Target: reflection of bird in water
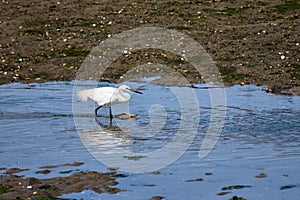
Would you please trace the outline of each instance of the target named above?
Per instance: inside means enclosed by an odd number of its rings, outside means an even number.
[[[86,90],[78,91],[78,94],[79,98],[83,101],[87,101],[85,100],[90,99],[95,102],[99,105],[95,110],[95,119],[97,122],[97,112],[100,108],[104,106],[109,107],[110,122],[112,125],[112,119],[113,117],[111,109],[111,106],[115,104],[126,103],[130,100],[130,96],[129,92],[135,92],[141,94],[143,93],[130,88],[130,87],[126,85],[122,85],[117,88],[111,87],[105,87],[97,88]],[[136,116],[128,113],[128,114],[131,117]]]
[[[87,130],[82,133],[84,134],[81,134],[81,138],[86,148],[92,151],[93,155],[94,155],[100,154],[102,158],[102,154],[122,152],[128,149],[126,148],[129,148],[125,145],[129,145],[133,143],[131,134],[128,132],[124,131],[117,127],[113,126],[104,125],[104,126],[99,123],[98,123],[100,127],[97,129],[92,128],[91,130]]]

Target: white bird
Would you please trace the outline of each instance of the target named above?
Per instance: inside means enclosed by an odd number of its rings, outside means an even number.
[[[100,108],[104,106],[109,107],[110,121],[111,123],[113,117],[112,115],[111,106],[117,104],[123,103],[127,103],[130,99],[131,97],[129,93],[130,92],[135,92],[141,94],[143,93],[130,88],[130,87],[126,85],[122,85],[117,88],[111,87],[103,87],[86,90],[78,91],[78,97],[83,101],[87,101],[87,99],[89,99],[95,102],[99,105],[95,110],[95,119],[97,122],[97,112]]]

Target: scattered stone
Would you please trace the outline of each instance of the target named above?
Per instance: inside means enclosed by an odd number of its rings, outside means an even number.
[[[281,185],[280,190],[292,189],[291,188],[297,187],[297,185],[291,184],[288,185],[282,186]]]
[[[233,185],[231,186],[227,186],[222,188],[222,190],[233,190],[246,188],[250,188],[252,186],[246,185]]]
[[[115,171],[120,169],[120,167],[110,167],[106,169],[110,171]]]
[[[207,176],[210,176],[214,174],[211,172],[205,172],[206,177]]]
[[[257,178],[263,178],[267,177],[267,174],[263,173],[259,173],[261,174],[254,176]]]
[[[115,174],[111,175],[111,177],[116,178],[124,178],[129,176],[125,174],[117,173],[119,174]]]
[[[40,170],[36,171],[36,174],[48,174],[52,171],[48,169],[43,169],[45,170]]]
[[[158,175],[162,173],[158,171],[154,171],[150,173],[156,175]]]
[[[148,200],[161,200],[165,198],[166,197],[160,196],[154,196],[150,199]]]
[[[200,182],[204,180],[202,178],[198,178],[196,179],[186,180],[186,182]]]
[[[225,191],[227,192],[221,192],[217,193],[217,195],[222,196],[226,195],[227,194],[232,193],[229,191]]]
[[[140,160],[142,158],[146,157],[144,156],[123,156],[123,157],[128,159],[129,160],[135,160],[133,161]]]
[[[68,174],[76,171],[80,171],[78,169],[76,170],[68,170],[58,172],[61,174]]]
[[[84,162],[75,162],[71,163],[68,163],[57,165],[41,166],[40,168],[43,169],[47,169],[56,168],[62,166],[80,166],[84,164]]]
[[[3,173],[6,174],[11,174],[18,173],[24,171],[28,171],[29,169],[14,168],[10,168],[8,169]]]
[[[247,200],[245,198],[241,197],[234,196],[229,200]]]

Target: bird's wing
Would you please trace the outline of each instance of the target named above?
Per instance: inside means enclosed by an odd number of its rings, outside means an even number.
[[[100,105],[104,105],[110,103],[111,99],[111,97],[114,93],[116,90],[116,88],[108,87],[100,87],[102,88],[98,88],[86,90],[78,91],[78,96],[82,101],[86,101],[88,98],[97,103]]]
[[[81,101],[87,101],[87,99],[93,97],[94,95],[95,89],[91,89],[87,90],[82,90],[77,92],[77,94]]]

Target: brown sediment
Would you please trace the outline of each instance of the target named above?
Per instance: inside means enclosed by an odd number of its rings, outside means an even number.
[[[40,168],[43,169],[47,169],[56,168],[62,166],[80,166],[84,164],[84,162],[75,162],[71,163],[67,163],[56,165],[41,166]]]
[[[0,3],[0,84],[16,82],[39,82],[63,80],[74,80],[77,72],[85,58],[93,48],[111,36],[133,28],[146,27],[161,27],[182,32],[194,39],[205,49],[215,62],[226,85],[239,84],[243,85],[247,84],[268,85],[267,92],[277,93],[286,90],[300,95],[299,16],[300,3],[296,0],[284,1],[244,1],[240,0],[230,1],[173,1],[169,0],[140,2],[132,1],[110,1],[106,0],[96,1],[91,0],[77,1],[27,1],[5,0]],[[181,74],[191,83],[201,83],[206,80],[189,64],[181,61],[179,56],[157,49],[147,49],[133,52],[129,55],[125,54],[109,66],[101,78],[109,79],[115,82],[120,82],[125,73],[139,65],[150,63],[160,63]],[[169,73],[162,70],[158,73]]]
[[[28,171],[29,169],[14,168],[8,168],[10,169],[5,169],[7,170],[3,173],[6,174],[12,174],[24,171]]]
[[[20,176],[12,175],[5,176],[0,178],[0,199],[4,199],[8,200],[22,198],[20,199],[32,198],[47,199],[54,198],[63,194],[73,193],[78,192],[85,190],[92,190],[98,193],[116,193],[121,191],[120,189],[112,187],[117,184],[115,178],[113,178],[114,172],[105,173],[101,173],[93,171],[88,172],[78,172],[66,177],[58,177],[46,179],[41,179],[30,177],[25,178]]]

